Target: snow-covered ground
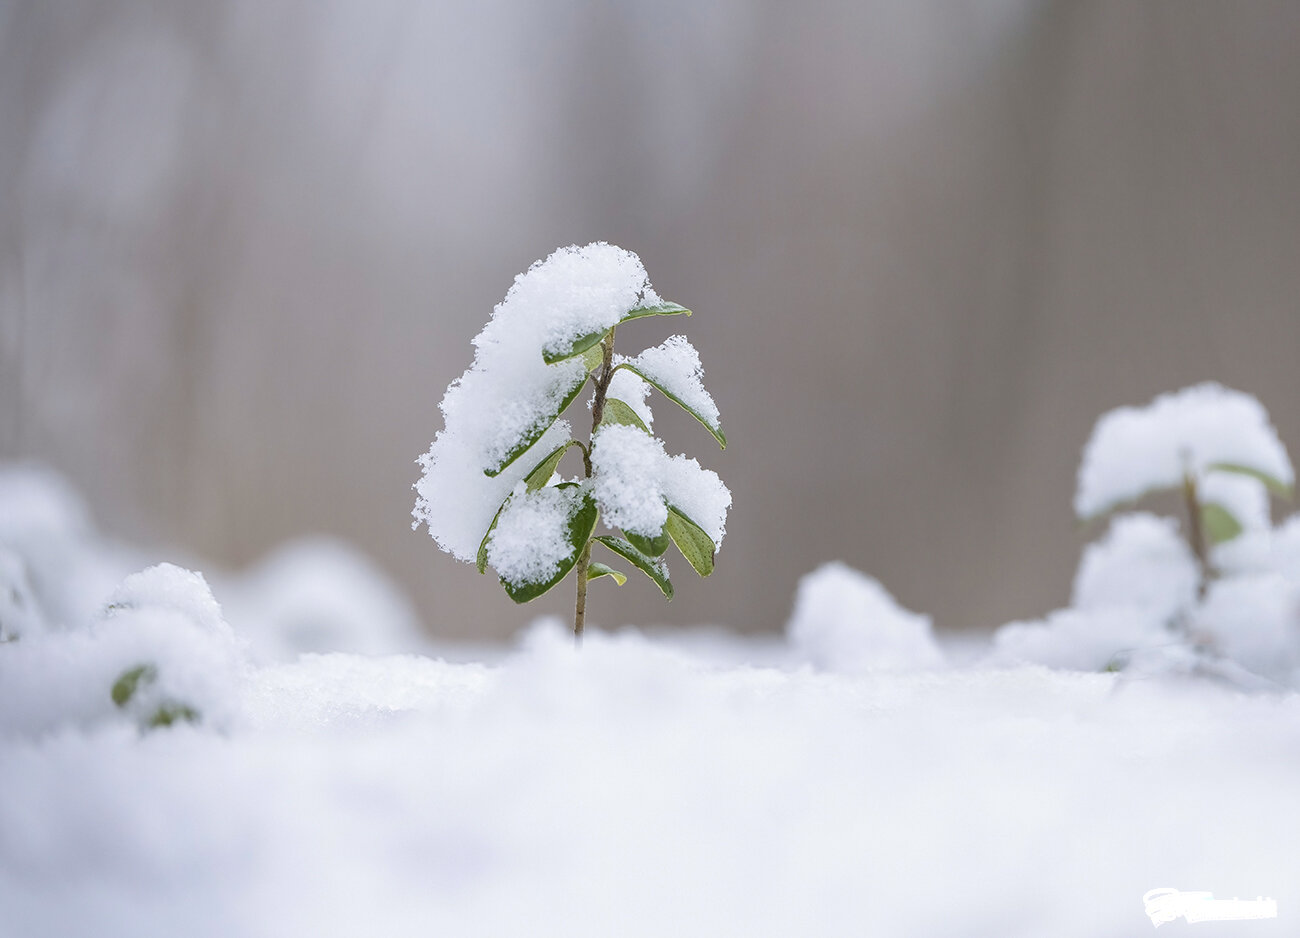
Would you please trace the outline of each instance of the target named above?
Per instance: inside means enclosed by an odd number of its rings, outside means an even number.
[[[1152,929],[1141,897],[1158,886],[1278,901],[1278,919],[1196,925],[1205,935],[1294,935],[1300,899],[1300,697],[1283,682],[1180,667],[1061,671],[1008,658],[1007,650],[935,643],[927,617],[901,609],[878,582],[839,564],[822,568],[801,583],[786,638],[747,639],[716,631],[654,636],[592,631],[580,651],[558,621],[535,622],[514,646],[488,654],[435,646],[423,654],[381,654],[418,645],[409,610],[377,573],[339,546],[300,545],[243,576],[205,579],[174,566],[138,568],[139,555],[101,539],[68,490],[42,472],[8,469],[0,479],[0,533],[8,597],[0,617],[12,640],[0,645],[0,936],[382,936],[1141,935]],[[1146,578],[1179,560],[1155,524],[1143,522],[1088,563],[1069,615],[1102,621],[1087,599],[1106,578],[1105,552],[1155,544]],[[154,670],[114,702],[121,676],[147,663]],[[1168,576],[1169,591],[1186,594],[1185,576]],[[149,727],[170,706],[171,726]],[[299,654],[331,645],[349,652]]]

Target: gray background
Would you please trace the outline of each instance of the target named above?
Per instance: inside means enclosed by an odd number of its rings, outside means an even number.
[[[441,424],[437,401],[471,358],[470,342],[517,273],[561,244],[605,239],[639,252],[661,294],[699,311],[685,326],[701,355],[732,446],[722,454],[700,428],[658,407],[670,452],[688,452],[721,473],[736,497],[716,576],[698,582],[679,561],[677,600],[666,606],[648,583],[592,587],[596,623],[715,623],[749,631],[781,628],[799,575],[832,558],[863,568],[942,628],[986,628],[1063,604],[1082,540],[1069,511],[1079,452],[1100,412],[1211,377],[1259,395],[1289,445],[1300,446],[1300,5],[1286,2],[753,2],[734,0],[243,2],[10,2],[0,2],[0,458],[48,461],[84,489],[105,529],[237,567],[294,533],[333,532],[352,539],[408,586],[439,636],[507,636],[536,613],[571,609],[570,586],[524,609],[409,527],[415,463]],[[678,323],[645,323],[620,331],[621,344],[657,343]]]

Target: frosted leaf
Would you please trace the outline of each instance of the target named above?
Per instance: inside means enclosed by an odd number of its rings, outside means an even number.
[[[819,668],[855,674],[872,669],[934,668],[943,664],[943,656],[932,635],[930,617],[905,610],[878,581],[840,562],[826,564],[800,579],[793,614],[787,628],[789,640],[798,653]]]
[[[648,428],[653,428],[653,414],[646,400],[651,387],[637,374],[627,369],[619,369],[614,372],[611,378],[606,397],[622,401],[629,406]]]
[[[580,486],[546,487],[530,493],[520,484],[500,515],[487,545],[488,561],[503,581],[517,587],[546,581],[558,571],[562,562],[574,552],[569,537],[569,523],[582,504],[583,492]]]
[[[694,458],[678,455],[667,460],[662,469],[662,486],[668,502],[701,527],[714,543],[719,548],[725,535],[725,520],[732,500],[731,493],[715,472],[702,468]]]
[[[1216,464],[1238,465],[1265,474],[1288,486],[1295,480],[1291,463],[1262,405],[1253,396],[1205,382],[1172,394],[1160,395],[1144,408],[1122,407],[1101,416],[1084,451],[1074,504],[1077,516],[1090,518],[1154,490],[1179,486],[1187,472],[1200,476]]]
[[[540,458],[568,438],[570,427],[559,420],[496,477],[485,477],[484,470],[496,468],[518,445],[554,419],[567,391],[585,379],[585,367],[579,358],[547,365],[542,353],[559,349],[583,335],[609,328],[640,301],[650,286],[637,255],[601,242],[580,247],[561,248],[520,275],[474,341],[475,357],[472,366],[449,387],[440,406],[446,423],[420,462],[424,475],[416,485],[415,525],[425,523],[438,545],[463,561],[472,561],[496,511],[515,486]]]
[[[1157,622],[1167,622],[1191,608],[1196,602],[1199,574],[1196,562],[1180,533],[1175,520],[1143,512],[1116,516],[1105,537],[1086,548],[1074,582],[1072,604],[1076,609],[1088,611],[1126,607],[1141,611]]]
[[[695,414],[708,426],[715,431],[720,427],[718,408],[702,382],[703,368],[697,351],[684,336],[674,335],[660,345],[646,350],[634,358],[622,360],[656,384]]]
[[[660,533],[667,518],[666,503],[674,506],[702,528],[719,549],[725,534],[725,520],[732,496],[715,472],[700,467],[696,460],[683,456],[667,457],[662,442],[633,427],[612,425],[601,428],[593,439],[592,452],[593,474],[593,492],[605,521],[610,525],[635,534],[652,537]]]

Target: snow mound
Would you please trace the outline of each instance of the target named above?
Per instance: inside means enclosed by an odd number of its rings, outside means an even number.
[[[873,669],[907,669],[940,667],[944,658],[932,636],[930,617],[905,610],[878,581],[840,562],[829,563],[804,576],[799,583],[792,617],[787,626],[789,640],[798,655],[821,669],[846,673],[857,673]]]
[[[113,595],[112,602],[101,618],[73,631],[43,633],[4,645],[0,657],[0,735],[38,735],[69,726],[91,727],[120,721],[123,713],[147,727],[164,708],[175,714],[183,707],[202,725],[225,729],[237,724],[241,705],[239,696],[247,665],[244,647],[227,625],[202,576],[166,563],[128,577]],[[130,693],[115,701],[113,694],[124,676],[134,672]]]
[[[1156,490],[1181,486],[1185,475],[1201,476],[1219,464],[1241,467],[1263,474],[1288,487],[1294,482],[1293,469],[1285,449],[1260,402],[1251,395],[1208,382],[1159,396],[1143,408],[1121,407],[1100,417],[1084,450],[1073,507],[1079,517],[1093,517]]]
[[[994,634],[993,647],[984,663],[991,665],[1036,664],[1058,669],[1094,672],[1121,668],[1137,652],[1149,648],[1182,644],[1149,609],[1120,605],[1089,610],[1069,609],[1056,610],[1043,620],[1014,622],[1002,626]]]
[[[1199,575],[1196,563],[1174,520],[1143,512],[1115,516],[1105,537],[1086,548],[1074,581],[1072,605],[1083,612],[1128,606],[1159,624],[1168,623],[1191,608],[1196,603]]]
[[[222,584],[223,603],[229,621],[237,624],[238,634],[249,641],[252,653],[259,662],[292,661],[301,653],[347,652],[366,655],[393,654],[423,650],[429,646],[414,606],[393,580],[370,559],[343,540],[326,537],[306,537],[283,544],[242,575]]]
[[[520,275],[475,340],[475,362],[449,387],[440,406],[446,423],[420,462],[424,474],[416,486],[415,524],[425,523],[438,545],[463,561],[474,561],[479,545],[498,508],[519,482],[545,454],[569,438],[570,427],[563,421],[552,424],[567,396],[579,390],[587,372],[581,356],[549,365],[543,360],[544,351],[558,352],[581,336],[607,329],[646,298],[657,301],[637,255],[603,242],[562,248]],[[495,477],[487,477],[521,443],[550,424],[550,429]]]
[[[1275,572],[1230,577],[1213,582],[1202,605],[1197,611],[1192,625],[1194,634],[1210,638],[1215,650],[1255,673],[1286,684],[1294,680],[1300,667],[1300,584]]]

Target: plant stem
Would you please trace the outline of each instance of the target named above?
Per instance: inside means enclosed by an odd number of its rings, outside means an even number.
[[[1212,574],[1202,520],[1202,512],[1197,489],[1197,481],[1194,475],[1189,472],[1184,475],[1183,490],[1185,505],[1188,516],[1188,524],[1189,542],[1198,565],[1199,575],[1197,590],[1198,600],[1204,600]]]
[[[613,357],[614,329],[611,329],[602,342],[603,359],[597,379],[592,406],[592,423],[591,436],[594,437],[603,417],[606,396],[613,373]],[[588,540],[576,566],[577,588],[574,622],[575,645],[581,645],[584,626],[591,546]],[[586,479],[592,477],[591,446],[582,447],[585,475]]]

